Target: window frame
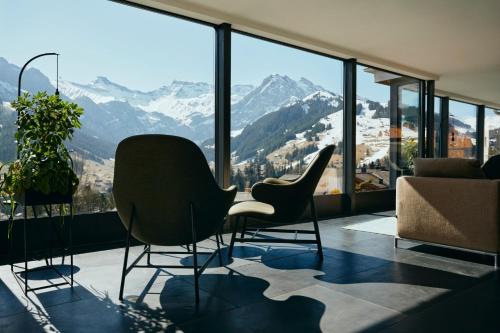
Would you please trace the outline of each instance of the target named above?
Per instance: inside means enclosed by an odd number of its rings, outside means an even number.
[[[227,23],[218,24],[152,7],[127,0],[109,0],[116,3],[133,7],[141,10],[145,10],[213,28],[215,36],[215,61],[214,65],[215,77],[215,108],[214,112],[215,156],[215,175],[219,185],[225,187],[229,187],[231,168],[230,148],[231,140],[231,107],[230,103],[231,87],[231,33],[235,33],[343,62],[343,166],[343,194],[315,195],[319,215],[323,217],[365,211],[370,211],[393,208],[395,189],[386,189],[374,192],[358,193],[354,192],[356,141],[356,105],[357,87],[356,66],[360,65],[404,77],[410,79],[419,84],[419,110],[418,129],[419,157],[434,157],[434,137],[435,133],[434,118],[434,97],[440,98],[440,112],[441,118],[439,131],[440,137],[440,157],[448,156],[449,101],[454,100],[476,106],[477,119],[476,158],[483,160],[485,120],[485,106],[450,98],[449,96],[434,95],[434,81],[426,81],[413,76],[399,73],[352,59],[343,58],[315,50],[236,29]]]

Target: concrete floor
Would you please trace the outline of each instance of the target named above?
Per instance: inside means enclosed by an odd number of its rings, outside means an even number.
[[[0,332],[133,332],[137,331],[196,332],[487,332],[500,332],[500,282],[497,274],[490,265],[490,258],[442,250],[403,242],[401,246],[413,249],[393,249],[393,237],[379,234],[342,229],[344,225],[383,218],[382,213],[322,221],[320,225],[325,254],[324,262],[318,261],[314,247],[290,245],[236,245],[233,261],[228,261],[225,254],[225,266],[220,266],[216,257],[200,279],[201,301],[199,308],[195,307],[192,271],[188,269],[159,270],[137,268],[128,276],[125,291],[126,300],[121,304],[118,298],[123,249],[82,254],[75,257],[76,273],[76,284],[73,290],[66,287],[47,289],[24,297],[8,266],[0,267]],[[191,263],[192,257],[178,257],[154,256],[153,263]],[[33,273],[29,283],[34,284],[60,281],[44,273]],[[214,248],[214,241],[208,240],[201,244],[206,248]],[[141,247],[134,247],[132,257],[140,252]],[[302,224],[299,228],[312,228],[311,224]],[[61,270],[69,271],[67,266],[60,266]]]

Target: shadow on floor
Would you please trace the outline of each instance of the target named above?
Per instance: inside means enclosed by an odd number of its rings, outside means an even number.
[[[55,295],[44,295],[40,300],[54,329],[61,331],[118,332],[177,332],[180,326],[183,332],[231,332],[255,330],[260,331],[277,330],[285,332],[320,332],[319,322],[325,310],[325,304],[310,297],[295,296],[283,301],[272,300],[262,295],[270,284],[263,280],[235,274],[222,275],[204,274],[200,279],[201,293],[200,305],[196,306],[194,299],[194,286],[184,278],[175,276],[167,280],[159,294],[149,290],[163,270],[157,270],[146,287],[140,295],[129,295],[123,303],[115,303],[107,294],[88,290],[80,286],[75,287],[74,291],[80,295],[80,301],[45,308],[43,299],[51,298]],[[233,302],[244,299],[258,309],[253,311],[237,307]],[[46,293],[57,293],[61,291],[55,290]],[[216,291],[211,289],[216,286]]]
[[[137,295],[126,294],[126,300],[120,303],[105,292],[77,286],[73,290],[61,289],[47,290],[36,294],[41,305],[38,313],[45,313],[36,319],[27,313],[17,322],[9,322],[14,326],[26,321],[17,331],[39,331],[49,323],[56,330],[62,331],[157,332],[175,332],[180,328],[184,332],[320,332],[320,322],[326,311],[326,305],[313,297],[293,295],[282,301],[270,299],[263,294],[271,286],[265,277],[250,277],[239,273],[237,268],[228,268],[227,274],[211,274],[207,272],[200,277],[200,305],[195,305],[193,275],[174,276],[162,269],[151,270],[152,276]],[[265,266],[282,271],[283,275],[273,281],[279,284],[280,280],[294,277],[293,270],[312,270],[310,277],[318,282],[339,286],[341,292],[378,304],[385,302],[384,307],[400,309],[406,314],[413,314],[421,311],[451,295],[490,278],[492,274],[479,278],[475,278],[441,269],[399,262],[327,247],[323,247],[328,254],[323,260],[319,260],[314,247],[277,247],[244,245],[235,247],[234,254],[235,260],[243,259],[260,262]],[[0,280],[0,309],[21,310],[25,308]],[[393,324],[393,318],[373,324],[372,329]],[[227,259],[227,248],[223,248],[223,267],[234,261]],[[192,256],[178,260],[184,265],[192,265]],[[218,258],[213,259],[210,267],[221,267]],[[119,276],[117,272],[115,285],[107,289],[118,288]],[[413,300],[423,295],[427,296],[420,303]],[[0,315],[0,331],[8,331],[3,326]],[[418,289],[406,294],[408,287]],[[64,272],[69,273],[68,267],[61,267]],[[56,304],[54,299],[64,299]],[[204,261],[204,256],[200,254],[200,261]]]
[[[290,255],[285,258],[276,259],[271,257],[268,261],[265,253],[261,260],[264,265],[276,269],[290,270],[299,269],[312,269],[318,271],[317,279],[322,281],[339,284],[370,283],[382,282],[414,285],[454,290],[458,288],[476,283],[478,279],[464,275],[453,273],[443,270],[424,267],[416,265],[392,261],[375,257],[330,248],[326,248],[330,255],[321,260],[315,252],[302,253],[298,249],[296,255]],[[372,272],[377,274],[368,274]]]
[[[61,278],[59,274],[55,271],[49,267],[45,269],[30,270],[28,274],[28,280],[50,280],[57,279]],[[57,270],[62,276],[69,278],[71,274],[71,265],[63,264],[57,264],[52,267]],[[80,269],[77,265],[73,265],[73,273],[76,274]],[[27,275],[23,272],[18,275],[23,279]]]
[[[28,312],[27,308],[28,302],[26,298],[18,298],[1,279],[0,282],[0,332],[44,332],[43,328],[44,324],[43,322],[35,320],[32,316],[26,315]]]

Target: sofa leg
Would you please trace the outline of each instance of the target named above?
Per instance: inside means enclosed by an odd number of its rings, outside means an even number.
[[[397,249],[398,247],[398,238],[396,237],[394,237],[394,248]]]
[[[498,269],[498,254],[494,255],[494,268],[497,269]]]

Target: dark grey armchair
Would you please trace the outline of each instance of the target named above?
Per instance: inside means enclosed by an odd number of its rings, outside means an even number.
[[[116,153],[113,192],[117,210],[121,220],[128,232],[120,289],[120,300],[123,300],[123,292],[126,275],[135,267],[168,268],[194,268],[196,302],[199,301],[198,279],[211,260],[218,254],[220,259],[219,237],[216,237],[218,249],[214,251],[204,264],[199,266],[197,260],[197,243],[214,235],[221,229],[228,211],[236,195],[236,187],[233,186],[225,190],[220,188],[215,181],[204,156],[198,146],[189,140],[180,137],[164,135],[140,135],[127,138],[118,145]],[[151,254],[182,253],[186,252],[153,252],[151,246],[175,246],[192,244],[192,251],[187,247],[187,253],[193,253],[194,266],[163,266],[151,264]],[[132,237],[144,243],[144,251],[127,267],[130,243]],[[147,254],[147,265],[141,265],[137,263]]]
[[[321,258],[323,257],[321,242],[313,196],[316,187],[335,149],[335,145],[329,145],[321,150],[315,157],[306,170],[299,178],[293,181],[288,181],[272,178],[268,178],[263,181],[254,185],[251,191],[253,198],[257,201],[245,201],[232,206],[228,215],[236,218],[228,253],[231,258],[235,242],[293,243],[310,244],[316,244]],[[248,217],[260,220],[274,223],[285,224],[295,222],[302,217],[308,205],[310,205],[313,221],[314,231],[306,230],[296,230],[265,228],[247,228],[246,223]],[[244,238],[246,231],[312,234],[316,235],[315,240],[299,239],[255,238]],[[240,217],[245,218],[240,238],[236,237]]]

